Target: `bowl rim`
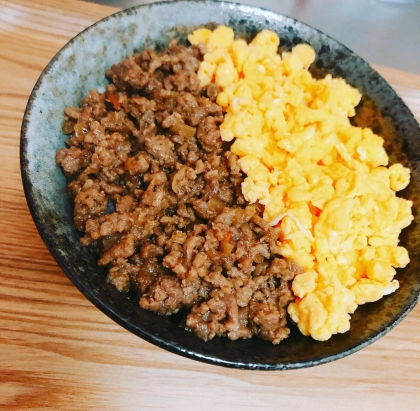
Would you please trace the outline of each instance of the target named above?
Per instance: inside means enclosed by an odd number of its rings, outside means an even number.
[[[163,5],[169,5],[175,7],[179,3],[215,3],[227,5],[244,10],[267,12],[286,19],[292,22],[298,23],[311,29],[336,43],[370,67],[376,75],[380,77],[395,94],[401,104],[415,120],[415,118],[407,105],[383,77],[361,57],[344,45],[322,31],[308,24],[266,8],[222,0],[164,0],[151,3],[141,4],[123,9],[104,17],[85,28],[65,43],[51,59],[40,74],[31,92],[24,112],[20,135],[20,169],[25,197],[33,220],[42,240],[60,268],[77,288],[92,304],[115,322],[125,329],[148,342],[175,354],[191,359],[214,365],[237,369],[250,370],[280,371],[307,368],[328,363],[348,356],[370,345],[386,334],[404,319],[420,300],[420,291],[409,306],[393,321],[388,324],[374,336],[363,342],[345,350],[316,360],[288,363],[279,362],[274,364],[260,363],[234,362],[225,360],[209,355],[205,355],[176,345],[172,342],[165,340],[134,325],[126,319],[121,317],[109,306],[87,288],[83,284],[65,263],[63,255],[59,252],[53,237],[49,234],[44,226],[42,218],[35,204],[34,193],[29,175],[28,142],[26,136],[33,105],[45,77],[66,49],[76,42],[86,32],[99,25],[111,19],[119,19],[140,9],[159,7]],[[420,132],[420,125],[417,125]]]

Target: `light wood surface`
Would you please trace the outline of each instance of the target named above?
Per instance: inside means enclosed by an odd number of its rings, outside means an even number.
[[[19,165],[19,138],[21,121],[28,97],[41,71],[53,56],[70,38],[95,21],[115,11],[111,8],[83,2],[54,0],[29,1],[22,0],[0,1],[0,300],[0,409],[9,410],[185,410],[279,410],[283,408],[301,410],[420,410],[420,306],[414,309],[402,323],[379,341],[357,353],[341,360],[314,368],[283,372],[238,371],[199,363],[167,352],[142,340],[119,327],[92,305],[70,282],[52,258],[38,235],[27,207],[22,188]],[[420,120],[420,77],[388,68],[375,67],[393,86]]]

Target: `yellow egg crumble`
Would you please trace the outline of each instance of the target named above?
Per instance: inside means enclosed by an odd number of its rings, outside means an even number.
[[[349,121],[362,95],[342,79],[327,76],[320,80],[313,78],[308,69],[315,59],[315,52],[308,44],[299,44],[289,52],[278,54],[279,38],[273,31],[263,30],[249,44],[241,39],[235,40],[233,29],[221,26],[214,30],[199,29],[188,37],[192,44],[205,43],[207,50],[198,72],[202,87],[214,82],[222,88],[216,102],[227,111],[220,128],[223,141],[234,141],[231,151],[239,156],[241,168],[247,176],[241,188],[245,197],[250,203],[259,202],[265,206],[264,219],[281,228],[280,241],[282,255],[299,263],[306,271],[296,277],[292,286],[297,301],[289,305],[288,312],[304,335],[310,335],[317,340],[328,340],[333,334],[346,332],[350,327],[350,316],[360,304],[375,301],[399,288],[394,267],[405,267],[409,261],[407,250],[398,245],[400,232],[412,222],[411,201],[396,197],[395,192],[404,189],[409,183],[410,171],[398,163],[387,168],[388,157],[383,146],[383,139],[370,130],[352,126]]]

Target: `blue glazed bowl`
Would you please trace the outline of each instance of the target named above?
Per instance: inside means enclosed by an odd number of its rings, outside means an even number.
[[[321,364],[344,357],[370,344],[385,334],[404,318],[418,301],[420,290],[419,190],[420,178],[420,132],[418,123],[405,105],[383,78],[364,61],[342,45],[324,34],[300,22],[262,9],[226,2],[200,1],[173,1],[143,5],[117,13],[102,20],[83,31],[62,48],[43,71],[30,97],[24,117],[21,134],[21,171],[27,201],[34,220],[42,238],[59,265],[79,290],[103,312],[129,331],[150,342],[175,353],[197,360],[228,367],[267,370],[281,370],[302,368]],[[95,255],[78,243],[80,236],[72,223],[72,209],[66,194],[65,179],[55,162],[55,152],[64,145],[65,138],[60,129],[65,106],[76,105],[88,90],[105,85],[106,81],[104,74],[107,68],[133,53],[148,47],[164,48],[171,38],[185,39],[188,33],[201,26],[214,27],[221,24],[232,26],[237,34],[251,39],[261,29],[267,28],[278,32],[284,50],[302,42],[311,43],[318,55],[313,70],[315,75],[322,76],[327,73],[344,78],[365,95],[354,121],[359,125],[371,127],[385,138],[387,151],[393,161],[399,161],[412,168],[412,181],[401,195],[414,201],[415,222],[402,233],[401,242],[409,250],[411,261],[408,267],[398,272],[400,287],[395,293],[377,302],[360,306],[352,317],[352,329],[345,334],[333,336],[328,342],[317,342],[301,335],[293,324],[290,337],[277,346],[256,338],[231,342],[223,337],[207,342],[202,341],[180,327],[176,317],[164,317],[140,308],[136,299],[116,291],[114,287],[105,282],[105,272],[97,266]]]

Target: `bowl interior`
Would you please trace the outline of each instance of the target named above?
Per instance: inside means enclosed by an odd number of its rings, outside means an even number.
[[[340,358],[364,347],[383,335],[399,322],[416,304],[420,293],[419,269],[419,236],[420,132],[418,124],[406,106],[385,81],[364,61],[342,45],[320,32],[297,21],[265,10],[232,3],[205,1],[180,1],[149,4],[126,10],[106,18],[87,29],[73,39],[59,52],[45,69],[32,92],[24,118],[21,137],[21,165],[24,187],[30,209],[40,234],[54,257],[71,280],[91,302],[122,326],[139,336],[166,349],[191,358],[224,366],[254,369],[290,369],[316,365]],[[163,48],[173,37],[184,41],[188,33],[200,26],[214,27],[221,24],[230,25],[236,33],[249,39],[265,27],[279,33],[282,48],[287,49],[298,43],[307,42],[314,47],[318,55],[313,71],[317,77],[329,72],[334,76],[343,77],[365,95],[354,122],[359,125],[371,127],[386,139],[386,147],[392,161],[400,161],[412,168],[412,181],[401,195],[412,200],[415,222],[402,233],[401,242],[409,250],[411,261],[408,267],[398,272],[399,290],[380,301],[359,307],[352,317],[352,329],[345,334],[333,336],[328,342],[318,342],[302,336],[293,324],[291,336],[277,346],[255,338],[233,342],[220,337],[206,343],[182,329],[176,316],[165,317],[140,309],[134,296],[119,293],[105,281],[105,272],[96,265],[96,258],[90,251],[79,244],[79,235],[72,223],[72,210],[66,195],[65,179],[55,162],[55,151],[64,145],[65,138],[60,129],[65,106],[76,105],[88,90],[107,84],[104,75],[107,68],[133,53],[148,47]]]

